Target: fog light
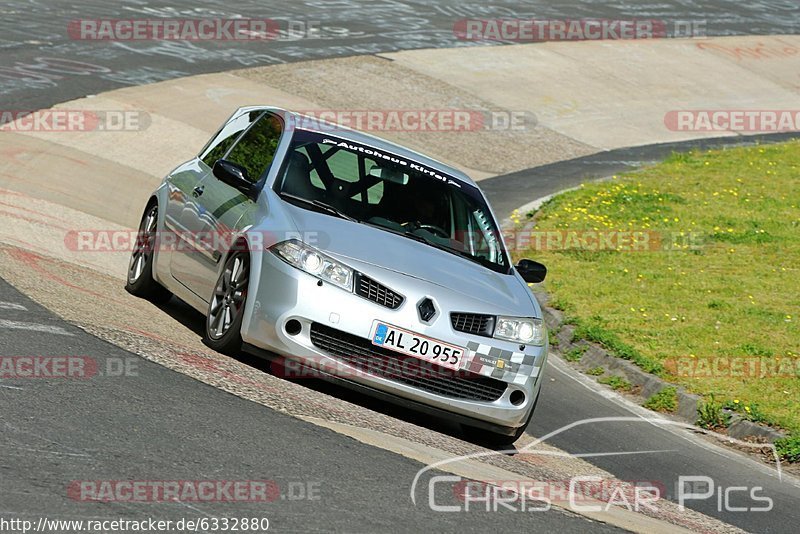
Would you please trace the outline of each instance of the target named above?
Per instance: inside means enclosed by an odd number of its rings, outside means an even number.
[[[298,320],[294,319],[290,319],[290,320],[286,322],[284,328],[287,334],[292,336],[296,336],[300,333],[302,329],[302,325]]]

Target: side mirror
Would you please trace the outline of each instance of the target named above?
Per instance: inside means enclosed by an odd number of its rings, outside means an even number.
[[[213,175],[221,181],[235,188],[247,196],[251,196],[252,192],[253,183],[249,178],[247,170],[243,167],[234,163],[221,159],[215,162],[213,169]]]
[[[538,262],[526,259],[522,259],[515,267],[524,280],[529,283],[539,283],[545,280],[547,272],[547,268],[542,264]]]

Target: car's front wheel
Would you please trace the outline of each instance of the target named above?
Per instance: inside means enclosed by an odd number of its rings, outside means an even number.
[[[171,293],[153,278],[153,265],[155,248],[157,244],[158,203],[153,203],[145,211],[141,220],[135,245],[131,255],[125,288],[129,293],[156,303],[163,303],[171,299]]]
[[[208,346],[219,352],[227,354],[237,354],[241,349],[242,345],[241,330],[249,282],[250,270],[250,258],[247,252],[237,251],[229,256],[216,283],[212,297],[210,301],[206,320],[205,341]]]

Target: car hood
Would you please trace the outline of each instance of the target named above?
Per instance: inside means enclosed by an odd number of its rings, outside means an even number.
[[[526,286],[514,274],[508,275],[495,272],[477,263],[402,236],[367,225],[354,222],[284,203],[285,208],[301,234],[317,238],[316,244],[311,239],[308,243],[357,268],[362,263],[428,282],[490,304],[498,313],[530,316],[532,312],[539,314]]]

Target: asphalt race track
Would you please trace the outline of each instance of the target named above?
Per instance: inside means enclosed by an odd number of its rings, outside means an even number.
[[[32,381],[10,384],[0,380],[0,516],[81,518],[149,515],[163,519],[190,517],[266,516],[279,531],[463,531],[466,519],[471,530],[591,532],[617,529],[557,510],[534,514],[502,513],[446,514],[409,502],[408,483],[424,464],[231,395],[134,355],[71,326],[0,279],[0,341],[0,354],[64,355],[64,347],[98,361],[101,369],[127,361],[137,372],[123,380],[104,375],[84,382]],[[144,2],[8,0],[0,8],[0,109],[36,109],[116,88],[250,66],[409,49],[470,45],[453,39],[453,18],[506,16],[692,19],[708,20],[708,35],[799,33],[796,1],[753,2],[711,1],[700,7],[691,2],[668,0],[650,4],[580,1],[495,2],[490,6],[457,2],[417,2],[393,0],[316,2]],[[547,442],[627,481],[660,481],[672,501],[680,475],[710,476],[719,488],[759,485],[775,504],[769,514],[733,512],[739,501],[722,508],[715,499],[687,503],[690,508],[750,532],[796,532],[800,519],[800,488],[792,478],[780,479],[772,468],[688,432],[634,421],[587,424],[554,436]],[[236,43],[95,43],[70,40],[65,34],[68,21],[80,18],[206,17],[210,16],[320,21],[321,37],[242,46]],[[168,502],[151,504],[64,502],[65,483],[90,477],[94,479],[180,480],[230,478],[273,480],[280,489],[280,504],[218,503],[194,506]],[[599,178],[655,161],[675,150],[736,144],[756,139],[725,139],[618,150],[489,179],[481,183],[499,214],[517,208],[520,198],[532,200],[575,185],[588,178]],[[534,437],[544,436],[572,422],[599,417],[642,417],[644,413],[616,396],[598,392],[553,358],[537,412],[527,432]],[[324,384],[317,391],[427,427],[437,424]],[[760,140],[775,141],[794,136],[778,134]]]
[[[3,425],[0,442],[3,453],[0,487],[0,516],[66,518],[80,519],[146,516],[166,520],[209,517],[269,518],[271,530],[287,532],[338,531],[361,532],[392,531],[457,531],[461,515],[438,513],[410,502],[406,484],[385,483],[388,472],[393,480],[411,480],[422,464],[254,404],[137,357],[71,326],[0,281],[0,300],[26,309],[3,310],[0,318],[48,327],[52,331],[31,336],[30,330],[21,329],[4,334],[0,341],[1,354],[15,354],[25,345],[28,353],[55,357],[63,355],[66,336],[72,350],[98,362],[98,374],[77,385],[74,381],[30,381],[14,386],[0,381]],[[223,473],[225,480],[267,480],[277,489],[266,503],[222,502],[197,504],[168,502],[82,502],[76,494],[68,507],[64,502],[65,482],[86,480],[86,473],[99,480],[176,480],[217,479]],[[618,530],[555,509],[531,516],[515,513],[501,514],[477,511],[469,516],[471,524],[483,531],[497,528],[511,532],[531,528],[579,533],[587,531],[610,532]],[[124,367],[128,376],[109,376]]]
[[[0,101],[21,110],[48,107],[56,103],[120,87],[150,83],[183,76],[292,61],[413,49],[475,45],[453,38],[453,21],[465,17],[532,17],[557,19],[594,18],[618,19],[649,18],[668,21],[705,20],[707,35],[776,34],[800,33],[796,3],[791,0],[762,1],[749,3],[730,0],[699,2],[667,0],[656,3],[595,2],[591,0],[550,2],[535,0],[466,3],[450,0],[434,2],[399,0],[355,0],[276,2],[246,0],[233,4],[219,0],[196,2],[133,1],[116,3],[99,0],[54,1],[48,0],[7,0],[0,9]],[[292,20],[319,24],[319,38],[279,40],[265,43],[205,42],[121,42],[113,43],[70,40],[66,30],[70,21],[85,18],[205,18],[269,18],[280,22]]]

